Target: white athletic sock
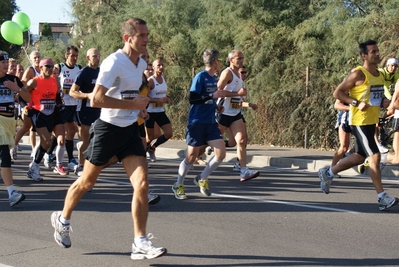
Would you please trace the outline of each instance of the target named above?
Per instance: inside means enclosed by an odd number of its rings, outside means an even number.
[[[332,166],[330,166],[327,172],[327,176],[330,178],[334,176],[334,173],[332,171]]]
[[[184,159],[180,164],[178,172],[177,183],[178,184],[184,184],[184,181],[185,177],[190,169],[192,165],[193,164],[188,164]]]
[[[387,157],[388,153],[381,153],[381,163],[382,163],[386,164],[387,162]]]
[[[12,192],[15,191],[14,186],[15,185],[11,185],[6,187],[8,192],[9,197],[11,197]]]
[[[223,160],[219,160],[219,159],[215,157],[217,156],[213,156],[208,162],[200,176],[203,179],[207,179],[207,178],[213,171],[217,169],[220,164]]]
[[[140,237],[135,237],[134,240],[135,245],[140,247],[144,242],[148,241],[148,238],[146,236],[142,236]]]
[[[62,214],[59,218],[59,221],[64,225],[69,225],[70,223],[70,219],[67,219],[63,217],[63,216]]]
[[[56,154],[55,154],[56,156],[57,166],[62,165],[63,159],[65,148],[65,146],[59,146],[59,144],[56,148]]]

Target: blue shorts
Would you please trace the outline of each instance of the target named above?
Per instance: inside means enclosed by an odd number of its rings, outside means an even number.
[[[145,157],[146,155],[142,140],[139,134],[138,125],[136,122],[126,127],[122,127],[116,126],[98,119],[91,125],[90,132],[90,143],[86,151],[84,151],[84,157],[94,165],[98,166],[102,166],[109,162],[109,161],[113,156],[117,156],[118,160],[121,161],[127,156],[134,155]]]
[[[340,110],[338,113],[337,117],[337,121],[335,127],[338,133],[339,127],[341,127],[345,133],[351,133],[351,129],[349,125],[348,116],[349,118],[349,112]]]
[[[208,141],[220,139],[224,139],[223,138],[216,122],[212,124],[200,124],[198,123],[188,124],[186,128],[186,141],[187,145],[195,147],[205,145]]]

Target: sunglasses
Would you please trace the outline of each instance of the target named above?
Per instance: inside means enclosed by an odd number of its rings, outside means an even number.
[[[242,71],[242,72],[239,73],[241,74],[247,74],[247,72],[246,71]]]
[[[47,68],[54,68],[54,65],[43,65]]]

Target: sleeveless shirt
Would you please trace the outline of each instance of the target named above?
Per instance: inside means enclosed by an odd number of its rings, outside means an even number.
[[[364,102],[370,105],[367,110],[363,111],[351,105],[350,107],[349,120],[349,124],[355,126],[362,126],[376,124],[379,120],[379,116],[380,106],[382,102],[384,95],[384,76],[380,72],[378,77],[372,75],[371,73],[361,66],[354,68],[354,71],[358,70],[362,71],[365,77],[363,84],[353,87],[349,92],[350,97],[360,102]]]

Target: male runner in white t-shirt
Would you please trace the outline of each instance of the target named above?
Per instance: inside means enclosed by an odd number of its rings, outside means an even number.
[[[74,182],[69,189],[65,201],[63,211],[54,211],[51,217],[51,222],[55,230],[54,236],[55,240],[60,246],[67,248],[71,246],[71,241],[69,236],[70,226],[70,220],[72,212],[86,191],[93,187],[101,171],[111,158],[115,156],[121,161],[134,189],[132,204],[132,213],[134,229],[134,239],[131,256],[132,259],[153,259],[166,254],[166,249],[162,247],[158,248],[152,245],[146,236],[146,226],[148,215],[148,171],[146,159],[146,153],[138,129],[137,118],[140,113],[146,113],[145,109],[149,101],[148,97],[139,95],[139,88],[142,83],[142,75],[147,66],[146,62],[139,57],[140,53],[145,53],[149,32],[145,21],[137,18],[130,18],[123,23],[122,30],[122,37],[124,41],[124,47],[107,57],[101,65],[95,88],[90,99],[91,106],[102,108],[100,117],[92,126],[93,135],[89,146],[84,154],[86,159],[81,177]]]

